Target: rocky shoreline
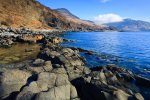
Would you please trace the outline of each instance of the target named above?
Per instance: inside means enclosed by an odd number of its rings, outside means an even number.
[[[11,69],[9,65],[5,65],[4,67],[0,68],[0,100],[146,100],[150,99],[149,95],[150,93],[145,94],[141,91],[141,87],[150,88],[150,80],[134,74],[130,71],[112,64],[107,65],[102,67],[90,68],[85,65],[86,59],[80,56],[79,53],[83,51],[90,55],[92,54],[92,52],[78,48],[70,48],[61,46],[60,43],[65,42],[72,42],[72,41],[60,38],[53,32],[45,32],[29,32],[25,29],[15,33],[14,31],[9,32],[13,35],[1,35],[0,38],[1,38],[0,45],[2,47],[10,47],[16,43],[29,43],[40,44],[41,48],[39,53],[36,59],[28,61],[17,63],[19,64],[13,64]],[[0,33],[4,33],[4,31],[0,31]]]

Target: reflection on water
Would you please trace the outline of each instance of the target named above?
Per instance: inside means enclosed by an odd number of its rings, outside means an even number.
[[[35,58],[39,52],[40,48],[41,47],[37,44],[31,44],[33,45],[29,44],[18,44],[14,45],[10,48],[0,48],[0,64],[6,64],[19,62],[27,59]]]

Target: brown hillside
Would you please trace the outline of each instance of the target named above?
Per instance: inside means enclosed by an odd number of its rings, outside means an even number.
[[[74,31],[78,31],[95,30],[105,30],[105,28],[103,27],[97,26],[93,24],[89,24],[89,22],[78,19],[74,19],[70,18],[67,17],[62,14],[60,14],[57,10],[53,10],[47,7],[46,7],[35,0],[0,0],[0,25],[3,26],[10,26],[15,28],[26,27],[24,28],[39,29],[54,29],[56,28],[69,30]]]
[[[34,0],[0,0],[0,17],[1,25],[16,27],[20,27],[37,28],[46,28],[57,27],[61,27],[65,28],[68,27],[67,24],[67,20],[64,18],[59,14],[53,10],[42,5],[38,2]]]

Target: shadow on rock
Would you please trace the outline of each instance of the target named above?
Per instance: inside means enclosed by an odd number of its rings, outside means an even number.
[[[98,86],[94,85],[95,84],[88,83],[81,77],[79,78],[78,78],[70,82],[76,87],[76,88],[79,96],[81,100],[106,100],[105,97],[101,91],[100,87],[99,89]]]

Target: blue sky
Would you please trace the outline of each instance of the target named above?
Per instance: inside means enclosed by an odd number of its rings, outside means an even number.
[[[47,6],[54,9],[57,8],[66,8],[72,12],[72,13],[76,15],[82,19],[84,19],[97,20],[102,18],[108,20],[112,20],[113,18],[117,20],[117,18],[129,18],[142,20],[149,21],[150,23],[150,0],[38,0],[38,1]]]

